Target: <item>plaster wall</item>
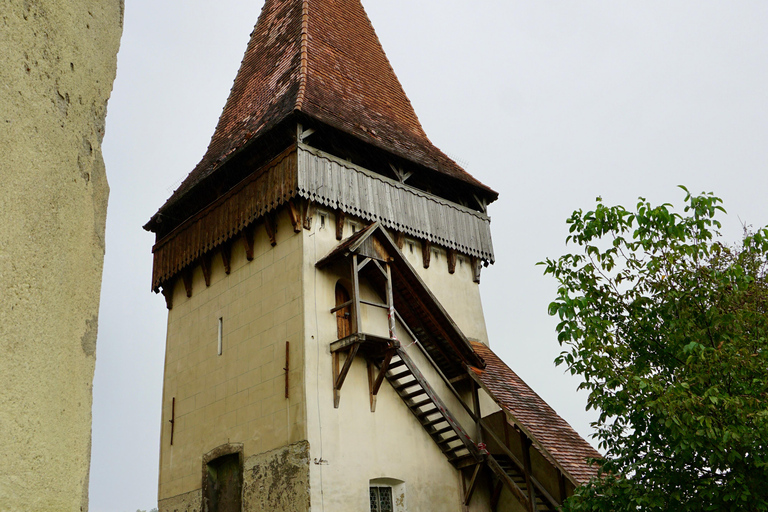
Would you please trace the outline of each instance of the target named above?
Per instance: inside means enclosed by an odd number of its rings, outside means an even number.
[[[212,257],[211,286],[206,286],[201,266],[196,266],[192,276],[192,297],[188,299],[183,281],[178,278],[173,291],[173,307],[169,312],[162,413],[159,491],[160,510],[177,510],[177,502],[194,504],[202,484],[202,455],[224,444],[242,443],[246,467],[251,457],[306,440],[303,329],[302,273],[301,268],[303,236],[295,234],[285,209],[278,216],[277,244],[272,248],[263,225],[255,228],[253,261],[247,261],[244,243],[240,237],[232,246],[231,273],[226,275],[219,251]],[[289,399],[285,398],[286,341],[290,343]],[[222,354],[218,356],[218,323],[220,317],[223,325]],[[174,437],[172,446],[170,440],[174,396],[175,402]],[[258,501],[251,486],[250,499]]]
[[[454,275],[448,272],[447,252],[442,248],[433,245],[429,269],[423,267],[422,246],[421,241],[405,237],[405,241],[402,251],[408,261],[414,268],[422,279],[466,336],[488,345],[488,336],[485,323],[479,284],[473,281],[473,272],[470,258],[463,255],[457,255],[457,261]]]
[[[342,264],[316,271],[314,263],[330,252],[338,243],[335,237],[335,220],[330,212],[320,212],[328,217],[322,229],[317,215],[311,231],[304,232],[305,346],[307,393],[307,421],[311,453],[310,473],[312,506],[318,510],[351,511],[369,510],[369,482],[376,479],[390,479],[404,482],[404,510],[463,511],[461,473],[453,467],[386,380],[379,391],[375,413],[370,410],[367,368],[363,357],[358,357],[353,363],[342,389],[339,409],[333,408],[332,359],[329,345],[337,339],[336,318],[329,310],[335,306],[335,287],[338,280],[348,279],[348,268]],[[433,262],[429,269],[422,269],[420,251],[416,267],[422,275],[429,274],[433,284],[448,278],[455,280],[453,292],[450,284],[441,285],[438,300],[452,304],[460,319],[454,318],[461,328],[468,328],[477,336],[485,332],[481,316],[479,321],[460,311],[464,308],[483,314],[478,295],[470,290],[475,289],[469,265],[465,263],[466,273],[457,265],[456,274],[450,276],[445,260]],[[416,346],[408,347],[409,354],[453,414],[474,438],[473,423]],[[362,330],[374,334],[387,335],[386,312],[378,308],[362,307]],[[485,510],[480,503],[488,503],[487,490],[480,489],[469,510]],[[362,280],[360,293],[363,298],[377,297],[372,289]],[[399,325],[397,335],[404,347],[412,341]],[[344,238],[353,234],[349,223],[345,227]],[[454,300],[452,294],[464,296]]]
[[[92,383],[94,369],[108,189],[101,149],[107,104],[116,70],[116,56],[122,29],[123,4],[121,0],[0,0],[0,210],[3,216],[0,226],[0,456],[0,506],[1,510],[86,511],[90,459]]]

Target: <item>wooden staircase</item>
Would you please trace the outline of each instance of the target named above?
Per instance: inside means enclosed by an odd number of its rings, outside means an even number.
[[[482,461],[482,456],[473,441],[450,412],[434,390],[429,384],[405,350],[400,347],[394,352],[385,376],[407,406],[451,463],[457,466],[467,459],[473,459],[477,462]]]
[[[503,471],[506,479],[500,475],[502,480],[507,480],[504,482],[508,487],[513,483],[515,488],[528,500],[530,496],[530,492],[528,486],[524,473],[518,469],[515,463],[507,456],[503,454],[489,454],[488,458],[494,460],[488,464],[494,472],[498,473],[498,469],[494,470],[494,464]],[[535,512],[558,512],[557,508],[539,494],[534,492],[535,499],[534,508]],[[510,489],[516,495],[515,489]]]

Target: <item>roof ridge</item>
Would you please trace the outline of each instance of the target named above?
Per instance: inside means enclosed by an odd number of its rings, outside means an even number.
[[[305,96],[308,73],[308,43],[309,37],[308,32],[309,4],[309,0],[302,0],[301,28],[300,57],[301,61],[299,75],[299,88],[296,101],[295,110],[301,110],[303,106]]]

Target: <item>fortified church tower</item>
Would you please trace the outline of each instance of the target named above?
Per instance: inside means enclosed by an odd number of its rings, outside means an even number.
[[[144,228],[156,233],[152,287],[165,296],[169,312],[162,414],[159,496],[160,511],[432,511],[553,510],[593,473],[584,460],[599,455],[489,350],[478,286],[481,266],[494,261],[486,206],[498,196],[430,143],[389,63],[359,0],[267,0],[207,152],[193,171]]]

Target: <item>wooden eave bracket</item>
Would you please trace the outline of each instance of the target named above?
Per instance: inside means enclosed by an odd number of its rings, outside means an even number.
[[[175,279],[170,279],[170,280],[163,283],[160,290],[165,299],[167,308],[170,311],[173,307],[173,294]]]
[[[224,265],[225,274],[229,275],[231,272],[231,257],[232,245],[229,240],[221,245],[221,249],[220,250],[222,259],[223,267]]]
[[[432,242],[426,240],[422,241],[422,250],[423,266],[426,270],[430,266],[431,256]]]
[[[312,201],[307,201],[304,211],[303,220],[303,225],[304,229],[309,230],[311,229],[314,214],[315,206]]]
[[[404,246],[404,242],[405,236],[403,232],[398,230],[395,234],[395,242],[398,248],[398,249],[402,250]]]
[[[299,206],[297,205],[295,200],[289,200],[288,205],[289,214],[292,225],[295,233],[300,233],[302,228],[302,219],[301,210]]]
[[[276,238],[277,232],[277,221],[275,212],[267,212],[264,217],[264,223],[266,231],[270,241],[271,246],[276,246],[277,242]]]
[[[208,288],[211,284],[211,274],[212,260],[210,251],[202,256],[200,262],[203,273],[206,286]]]
[[[342,210],[336,210],[335,214],[336,220],[336,239],[340,241],[343,237],[343,230],[344,222],[346,215]]]
[[[254,258],[254,231],[253,227],[246,227],[243,231],[243,239],[246,253],[246,257],[248,261],[252,261]]]
[[[191,298],[193,291],[193,281],[192,268],[188,267],[182,271],[182,278],[185,288],[187,298]]]
[[[447,253],[447,257],[448,267],[449,274],[454,274],[456,269],[457,255],[457,251],[454,249],[448,249]]]

